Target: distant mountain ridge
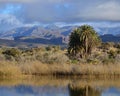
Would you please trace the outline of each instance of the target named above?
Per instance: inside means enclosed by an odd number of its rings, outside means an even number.
[[[0,33],[0,38],[7,39],[5,38],[10,39],[14,39],[14,37],[25,36],[30,36],[44,38],[50,38],[55,37],[68,36],[72,31],[73,30],[77,27],[79,26],[66,26],[60,27],[53,24],[49,25],[42,27],[44,26],[39,26],[25,27],[21,27],[17,28],[4,32]],[[107,34],[111,34],[115,35],[120,34],[120,27],[114,27],[108,28],[106,27],[102,28],[104,27],[100,28],[102,27],[98,28],[95,28],[95,29],[98,33],[98,34],[102,35]]]
[[[58,26],[56,30],[56,28],[53,28],[49,27],[51,28],[47,27],[19,27],[21,28],[17,28],[3,33],[0,33],[0,38],[7,39],[5,38],[14,39],[16,37],[23,36],[27,36],[25,37],[29,36],[34,37],[47,38],[51,38],[65,36],[61,34],[63,33],[64,35],[64,32],[68,31],[68,29],[65,29],[64,27],[62,28],[58,28]],[[70,30],[69,28],[70,32],[69,30],[70,33],[72,29]]]
[[[104,34],[106,35],[101,35],[100,38],[101,38],[103,42],[120,42],[120,36],[115,36],[111,34]]]
[[[0,33],[0,39],[14,40],[16,42],[35,43],[36,44],[53,44],[58,45],[67,44],[69,40],[69,36],[72,31],[77,27],[79,26],[65,26],[61,27],[54,25],[49,25],[44,27],[43,26],[39,26],[27,27],[22,27],[13,29],[6,32],[4,32]],[[120,34],[120,28],[118,27],[116,28],[99,28],[99,31],[98,32],[103,42],[120,42],[120,35],[117,34]]]

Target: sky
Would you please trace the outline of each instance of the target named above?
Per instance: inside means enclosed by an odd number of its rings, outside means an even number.
[[[23,26],[44,25],[42,24],[52,24],[54,23],[59,25],[74,24],[90,24],[94,26],[113,27],[120,26],[120,0],[0,0],[0,26],[1,26],[0,30],[4,31],[4,30],[16,27]]]

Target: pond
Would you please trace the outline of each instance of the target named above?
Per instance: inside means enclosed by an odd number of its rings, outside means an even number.
[[[37,77],[28,77],[30,78],[18,79],[0,79],[0,96],[120,96],[120,79],[87,79],[69,78],[65,78],[43,77],[35,78]]]

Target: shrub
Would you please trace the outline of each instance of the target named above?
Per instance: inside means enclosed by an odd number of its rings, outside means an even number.
[[[70,63],[74,64],[78,64],[78,60],[74,59],[70,61],[72,62]]]
[[[102,60],[102,63],[105,64],[115,64],[116,63],[115,59],[111,58],[106,58]]]
[[[101,48],[104,49],[109,50],[109,48],[114,46],[115,44],[112,42],[105,42],[107,43],[102,43]]]
[[[13,48],[12,49],[8,49],[1,53],[3,53],[3,54],[11,56],[16,57],[20,56],[20,52],[21,53],[19,49]]]
[[[116,48],[120,49],[120,43],[117,43],[113,46]]]
[[[107,53],[109,54],[109,58],[113,58],[113,59],[117,56],[117,52],[112,50],[111,50]]]
[[[66,62],[70,60],[69,59],[64,53],[60,52],[45,52],[42,54],[38,54],[36,57],[36,59],[42,62],[43,63],[51,64],[56,63],[57,64],[61,64],[68,63]]]

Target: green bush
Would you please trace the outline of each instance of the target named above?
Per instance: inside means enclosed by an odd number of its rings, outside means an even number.
[[[70,61],[72,62],[70,63],[74,64],[78,64],[78,60],[74,59]]]
[[[111,49],[108,53],[109,55],[110,60],[111,59],[115,59],[116,55],[117,57],[117,52],[112,50]]]
[[[105,42],[107,43],[102,43],[101,48],[104,49],[109,50],[109,48],[114,46],[115,45],[114,42]]]
[[[106,58],[102,60],[102,63],[105,64],[115,64],[116,63],[115,59],[111,58]]]
[[[9,48],[11,49],[7,49],[2,52],[2,53],[4,56],[6,60],[10,60],[15,61],[13,60],[18,61],[20,60],[21,51],[19,49],[15,48]]]
[[[11,48],[13,49],[8,49],[1,53],[3,53],[3,54],[11,56],[16,57],[20,56],[21,53],[19,49]]]

